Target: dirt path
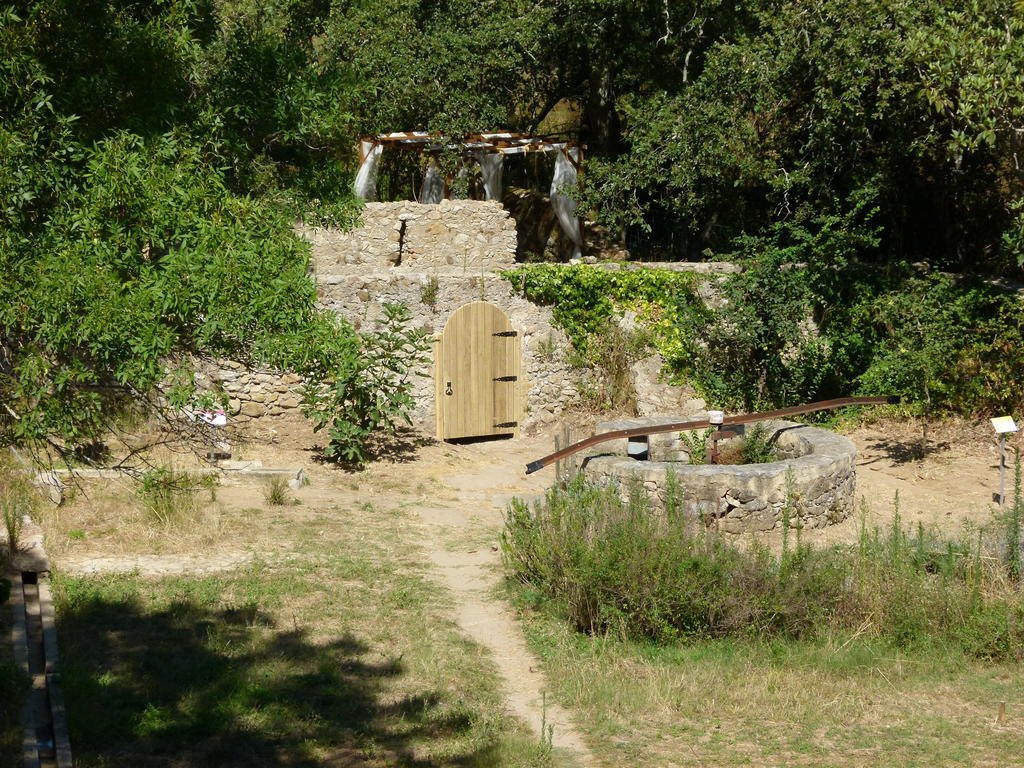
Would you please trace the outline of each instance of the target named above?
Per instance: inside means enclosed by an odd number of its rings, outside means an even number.
[[[544,695],[547,685],[535,658],[528,649],[520,627],[506,603],[495,595],[501,581],[499,541],[504,509],[512,497],[532,498],[542,493],[550,478],[524,475],[525,462],[545,452],[549,440],[523,439],[516,441],[480,443],[455,448],[461,460],[456,466],[442,467],[438,478],[447,492],[443,503],[416,507],[425,532],[425,545],[430,560],[455,600],[454,615],[462,631],[489,650],[505,684],[510,709],[540,735],[544,724],[549,726],[553,746],[574,752],[582,766],[596,764],[567,712]]]
[[[303,467],[312,482],[294,493],[302,502],[286,513],[293,520],[339,505],[365,507],[367,514],[392,509],[408,509],[420,531],[421,553],[451,598],[451,616],[463,632],[488,651],[502,680],[509,711],[526,723],[539,738],[550,738],[553,746],[575,756],[576,765],[596,765],[568,713],[545,695],[547,685],[538,661],[531,653],[513,610],[499,594],[502,576],[499,543],[505,507],[514,496],[532,498],[542,493],[551,481],[550,471],[526,477],[525,463],[549,451],[553,440],[548,436],[481,442],[469,445],[429,444],[353,473],[314,463],[310,446],[318,442],[305,425],[282,426],[274,444],[255,442],[237,451],[239,459],[262,461],[263,466]],[[130,534],[123,520],[114,521],[110,501],[96,494],[52,518],[49,536],[56,544],[56,561],[65,572],[85,575],[131,571],[154,577],[207,574],[242,566],[256,558],[273,558],[275,535],[258,533],[259,525],[246,530],[244,510],[264,507],[262,483],[219,487],[217,536],[210,540],[181,537],[150,537],[141,524]],[[68,537],[69,528],[88,529]]]
[[[512,609],[498,593],[501,582],[499,542],[505,507],[513,496],[536,497],[551,483],[552,469],[526,477],[524,464],[550,451],[553,441],[548,435],[462,445],[422,444],[390,460],[375,463],[364,471],[350,474],[314,463],[316,436],[298,424],[275,435],[273,445],[255,443],[241,451],[246,459],[259,459],[267,466],[305,467],[313,484],[297,492],[303,503],[292,514],[303,514],[339,503],[384,509],[403,508],[414,512],[424,555],[452,599],[451,615],[465,634],[489,651],[507,692],[508,708],[540,736],[543,724],[553,725],[552,744],[576,754],[581,765],[596,764],[567,712],[542,695],[548,686],[536,659],[531,653]],[[863,501],[862,510],[843,523],[813,533],[815,542],[855,541],[861,520],[884,528],[892,519],[897,491],[903,525],[923,524],[954,536],[968,523],[985,523],[993,518],[992,494],[998,482],[997,452],[983,426],[955,425],[936,437],[932,452],[921,461],[911,455],[916,434],[911,426],[890,423],[859,429],[850,436],[858,447],[858,496]],[[112,551],[114,539],[105,548],[91,532],[88,542],[69,542],[59,564],[69,571],[91,572],[132,569],[156,575],[209,572],[241,565],[255,553],[272,551],[272,541],[239,541],[231,552],[224,549],[225,536],[230,540],[235,529],[220,529],[219,545],[201,542],[198,551],[185,541],[167,551]],[[237,509],[262,506],[259,487],[221,489],[221,498]],[[75,527],[85,527],[89,520],[76,519]]]

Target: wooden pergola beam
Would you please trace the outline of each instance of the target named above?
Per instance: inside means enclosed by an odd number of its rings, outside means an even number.
[[[440,151],[446,143],[455,147],[461,146],[473,152],[513,154],[556,151],[563,148],[586,147],[549,136],[541,136],[519,132],[478,132],[470,133],[454,138],[435,131],[405,131],[378,135],[360,140],[390,147],[412,151]]]

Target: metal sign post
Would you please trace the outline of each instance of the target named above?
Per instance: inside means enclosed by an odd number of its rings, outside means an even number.
[[[1011,416],[1005,416],[989,419],[999,439],[1000,458],[999,465],[999,483],[998,502],[1001,507],[1005,507],[1006,503],[1006,435],[1017,432],[1018,428]]]

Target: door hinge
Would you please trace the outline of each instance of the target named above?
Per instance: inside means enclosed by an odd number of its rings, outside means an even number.
[[[499,382],[514,382],[518,380],[518,376],[514,375],[508,375],[504,376],[495,377],[492,381]]]
[[[499,337],[516,337],[518,334],[518,332],[514,330],[510,330],[508,331],[504,331],[493,333],[492,336]]]
[[[494,424],[494,428],[512,428],[518,425],[518,421],[512,421],[499,423]]]

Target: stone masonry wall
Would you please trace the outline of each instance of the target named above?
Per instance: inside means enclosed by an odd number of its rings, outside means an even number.
[[[221,360],[200,365],[196,384],[210,390],[223,389],[228,398],[228,412],[237,418],[251,419],[269,416],[278,416],[298,413],[300,401],[297,391],[303,382],[298,375],[267,369],[250,369],[237,361]]]
[[[497,274],[472,275],[401,272],[396,270],[317,276],[321,306],[345,317],[359,330],[372,331],[383,316],[383,303],[404,303],[411,309],[413,326],[425,329],[431,336],[439,336],[452,312],[465,304],[485,299],[499,307],[521,335],[522,363],[520,390],[523,409],[519,424],[526,429],[552,422],[566,407],[578,399],[578,373],[565,360],[570,345],[564,333],[552,325],[549,308],[538,306],[513,293],[510,282]],[[220,361],[206,366],[198,382],[205,387],[223,389],[229,398],[229,412],[247,419],[298,413],[299,399],[296,391],[302,382],[297,375],[247,369],[238,362]],[[414,378],[414,425],[432,434],[435,427],[433,368],[428,365],[421,376]]]
[[[317,272],[335,273],[355,266],[377,270],[393,267],[416,270],[452,267],[474,272],[505,269],[515,263],[516,241],[515,223],[499,201],[443,200],[439,205],[411,202],[367,203],[363,210],[361,225],[346,232],[331,229],[304,227],[299,232],[312,242]]]
[[[314,272],[321,306],[347,318],[358,330],[372,331],[383,315],[383,303],[405,303],[411,310],[414,324],[438,338],[452,312],[465,304],[483,299],[504,311],[522,340],[521,426],[527,428],[552,422],[565,408],[578,400],[579,373],[567,364],[568,338],[553,323],[550,307],[536,305],[514,293],[510,282],[497,273],[515,268],[516,228],[507,211],[496,201],[445,200],[435,206],[412,202],[368,203],[363,210],[362,224],[349,231],[300,226],[296,231],[312,243]],[[227,392],[231,413],[248,418],[297,414],[299,401],[296,390],[301,383],[297,377],[264,370],[247,370],[239,363],[223,361],[205,369],[201,383]],[[723,264],[608,264],[608,269],[632,269],[641,266],[693,271],[707,276],[701,288],[704,301],[713,302],[716,281],[736,267]],[[433,371],[429,368],[415,380],[415,424],[431,434],[435,427]]]
[[[536,305],[514,293],[510,282],[498,274],[467,275],[457,271],[428,273],[392,272],[366,272],[359,274],[318,275],[321,305],[347,318],[362,330],[372,330],[383,315],[382,303],[404,303],[411,309],[413,326],[425,328],[432,336],[439,336],[452,312],[470,302],[485,300],[500,308],[521,336],[522,350],[521,388],[524,410],[520,425],[528,427],[552,422],[564,408],[578,398],[577,381],[579,374],[565,362],[570,343],[564,333],[553,325],[549,308]],[[435,415],[432,370],[415,382],[415,424],[429,432],[433,432]]]

